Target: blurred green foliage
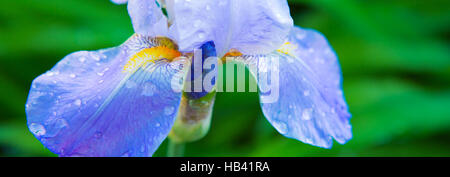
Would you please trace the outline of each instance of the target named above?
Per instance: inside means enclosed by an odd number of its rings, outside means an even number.
[[[218,93],[210,133],[202,140],[186,145],[187,156],[450,156],[450,1],[443,0],[289,0],[291,13],[297,25],[316,29],[325,34],[339,55],[344,77],[344,91],[353,116],[352,120],[354,137],[351,141],[344,145],[335,144],[331,150],[314,147],[282,136],[266,121],[260,110],[257,93]],[[0,156],[55,156],[41,145],[27,129],[24,108],[31,82],[37,76],[49,69],[67,54],[80,50],[95,50],[119,45],[131,35],[133,31],[125,6],[115,5],[106,0],[22,0],[18,1],[3,1],[0,9]],[[164,156],[168,142],[164,142],[155,155]]]

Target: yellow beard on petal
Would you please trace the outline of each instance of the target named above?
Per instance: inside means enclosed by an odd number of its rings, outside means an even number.
[[[290,43],[291,42],[285,42],[278,50],[277,48],[277,52],[279,52],[287,55],[294,56],[290,53],[293,53],[291,52],[297,49],[297,45],[296,47],[295,45]]]
[[[155,61],[163,59],[167,59],[170,62],[177,57],[181,56],[181,54],[179,51],[169,48],[165,46],[156,46],[158,47],[146,48],[138,52],[132,56],[124,66],[124,72],[134,72],[140,68],[140,67],[144,67],[150,62],[155,63]]]

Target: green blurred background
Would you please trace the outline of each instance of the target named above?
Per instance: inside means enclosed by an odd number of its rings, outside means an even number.
[[[257,93],[218,93],[213,115],[211,130],[204,139],[186,146],[186,156],[450,156],[450,1],[444,0],[289,0],[291,13],[297,25],[317,29],[326,35],[339,56],[344,76],[344,91],[353,117],[352,121],[354,137],[351,141],[344,145],[335,144],[331,150],[314,147],[282,136],[264,119],[259,106]],[[49,69],[67,54],[80,50],[95,50],[119,45],[134,33],[125,6],[115,5],[106,0],[10,0],[1,2],[0,14],[0,156],[55,156],[40,144],[27,129],[24,108],[31,82],[37,76]],[[168,142],[164,142],[155,155],[164,157]]]

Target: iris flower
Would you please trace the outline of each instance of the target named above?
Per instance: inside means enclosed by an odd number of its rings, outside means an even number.
[[[192,61],[198,59],[192,56],[194,49],[204,49],[201,60],[208,56],[229,57],[245,64],[255,78],[267,72],[279,72],[279,93],[278,100],[270,103],[261,101],[261,107],[264,115],[277,131],[287,137],[296,139],[309,144],[325,148],[331,148],[334,139],[342,144],[352,138],[349,111],[342,92],[342,78],[337,56],[323,35],[316,31],[294,26],[286,0],[112,0],[117,3],[127,3],[135,34],[120,46],[96,51],[78,51],[66,56],[50,70],[38,77],[33,81],[26,105],[26,111],[29,129],[42,144],[54,153],[63,156],[151,156],[162,142],[169,134],[176,140],[190,139],[184,135],[209,128],[209,121],[216,91],[195,93],[178,92],[184,87],[183,82],[172,82],[176,77],[180,81],[186,80]],[[258,82],[258,87],[262,90],[268,84]],[[260,99],[264,100],[264,94],[260,91]],[[200,135],[191,139],[199,139]]]

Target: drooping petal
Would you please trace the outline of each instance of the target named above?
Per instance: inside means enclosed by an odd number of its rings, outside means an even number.
[[[166,18],[161,9],[157,4],[155,0],[128,0],[128,11],[132,21],[135,32],[142,35],[151,36],[167,36],[168,28],[167,18]]]
[[[168,15],[173,23],[169,30],[171,38],[176,39],[182,51],[191,51],[207,41],[213,41],[216,45],[218,56],[222,56],[233,48],[237,49],[243,53],[248,54],[264,54],[269,53],[279,47],[284,41],[293,25],[293,21],[289,13],[289,8],[286,0],[189,0],[166,0]]]
[[[295,56],[298,60],[302,60],[317,76],[321,82],[319,85],[322,89],[328,102],[337,104],[336,109],[341,117],[350,117],[350,113],[348,111],[348,107],[345,101],[342,90],[342,75],[338,59],[334,51],[323,34],[312,29],[303,29],[299,27],[294,27],[291,31],[288,39],[289,43],[283,47],[287,47],[287,51],[290,55]]]
[[[127,3],[128,0],[110,0],[114,3],[119,4],[123,4]]]
[[[142,47],[146,49],[145,44],[156,45],[151,41],[138,35],[119,47],[95,51],[82,51],[73,53],[67,56],[48,72],[40,76],[33,81],[26,107],[27,118],[30,131],[51,151],[62,156],[150,156],[167,136],[174,122],[182,93],[174,91],[173,88],[181,89],[181,84],[173,81],[180,77],[184,77],[185,71],[185,60],[178,60],[171,62],[160,60],[153,64],[149,64],[131,73],[123,71],[129,57]]]
[[[326,148],[332,147],[332,138],[342,144],[352,138],[351,127],[349,120],[350,115],[342,93],[341,84],[341,74],[336,56],[332,49],[324,37],[320,34],[312,30],[306,30],[299,28],[295,28],[290,35],[288,44],[281,49],[268,55],[248,57],[242,60],[248,65],[253,75],[258,77],[258,85],[260,89],[261,106],[264,114],[271,124],[282,134],[288,137],[297,139],[306,143]]]

